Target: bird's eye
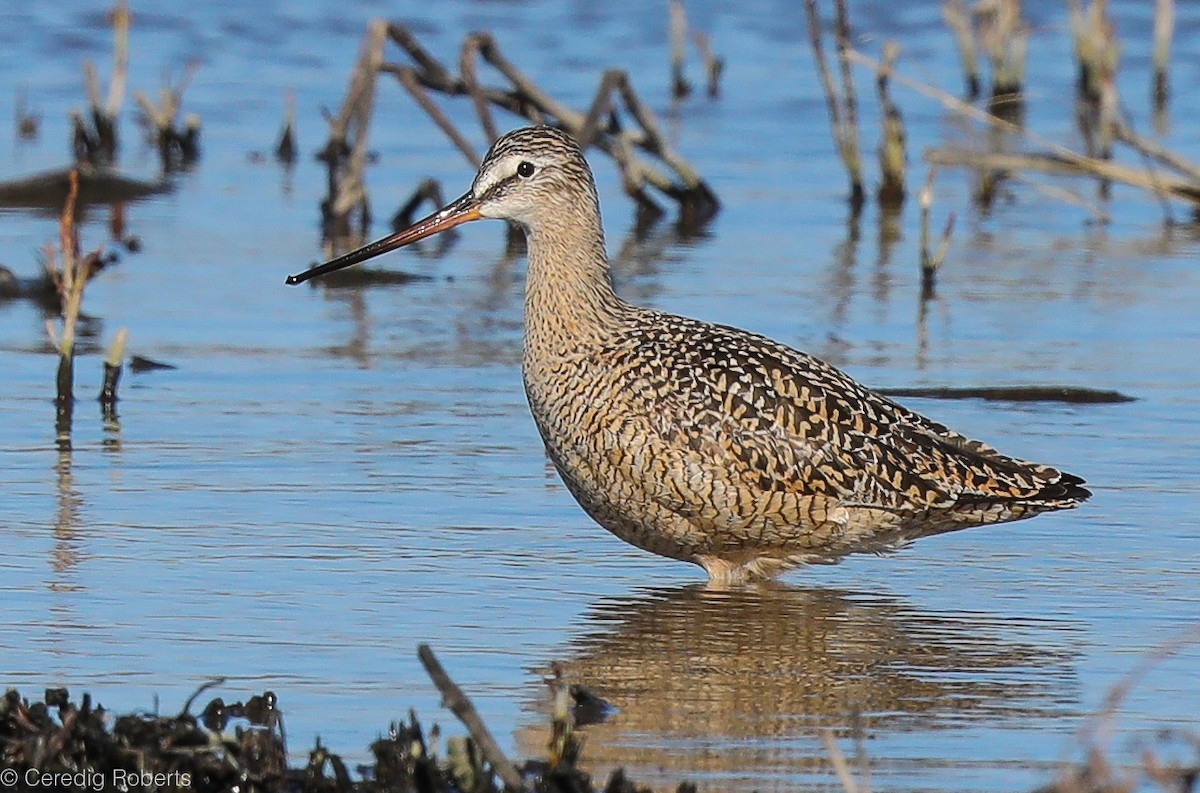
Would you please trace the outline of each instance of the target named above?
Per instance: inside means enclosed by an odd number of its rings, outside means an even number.
[[[525,178],[531,177],[535,172],[535,168],[534,164],[528,161],[521,161],[517,168],[517,174],[522,177]]]

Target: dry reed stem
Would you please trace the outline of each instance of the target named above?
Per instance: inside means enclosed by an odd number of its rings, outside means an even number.
[[[90,60],[83,64],[85,88],[86,93],[88,97],[89,106],[95,110],[102,108],[101,99],[101,95],[100,80],[95,66]]]
[[[1021,16],[1021,6],[1019,0],[1009,0],[1004,6],[1004,23],[1007,39],[1003,73],[997,81],[1002,89],[999,93],[1019,93],[1024,87],[1028,50],[1029,25]]]
[[[1183,174],[1200,184],[1200,165],[1166,148],[1159,143],[1153,140],[1140,135],[1128,124],[1117,124],[1115,131],[1117,139],[1131,146],[1135,151]]]
[[[443,705],[451,710],[464,725],[492,768],[510,790],[522,791],[527,789],[524,780],[518,770],[504,754],[469,699],[459,686],[450,678],[428,645],[422,643],[418,648],[418,657],[443,698]]]
[[[357,207],[365,219],[369,211],[365,179],[370,121],[373,114],[376,76],[382,61],[382,53],[387,34],[387,24],[378,20],[370,23],[352,76],[350,86],[338,115],[330,120],[330,138],[325,149],[326,164],[329,170],[329,193],[325,205],[327,232],[332,225],[332,236],[339,237],[349,235],[349,214]]]
[[[549,757],[549,765],[553,769],[571,765],[577,760],[580,748],[580,742],[574,735],[575,720],[571,712],[571,704],[570,687],[564,678],[561,665],[556,662],[551,665],[551,674],[545,679],[551,693],[552,703],[551,736],[548,743]]]
[[[111,15],[114,32],[114,69],[104,110],[108,118],[115,120],[123,103],[128,75],[129,33],[132,22],[132,15],[129,9],[127,0],[119,0]]]
[[[468,140],[462,134],[430,96],[414,70],[409,67],[397,66],[392,72],[401,84],[434,122],[459,150],[473,167],[478,167],[483,160]]]
[[[943,19],[953,33],[963,66],[967,97],[972,100],[978,98],[981,88],[978,58],[975,45],[975,38],[971,14],[964,0],[946,0],[942,7]]]
[[[835,15],[836,47],[842,80],[842,91],[849,144],[853,160],[856,164],[858,192],[862,192],[861,158],[859,140],[859,132],[857,100],[852,71],[848,54],[851,48],[851,33],[846,0],[835,0]]]
[[[1160,111],[1165,108],[1169,95],[1169,66],[1171,45],[1175,24],[1175,0],[1156,0],[1153,34],[1153,53],[1154,75],[1152,94],[1155,108]]]
[[[897,208],[903,203],[906,193],[905,181],[907,160],[906,151],[906,132],[902,114],[891,99],[889,90],[890,76],[901,48],[895,41],[889,41],[885,46],[883,56],[876,80],[878,98],[882,111],[883,135],[878,152],[882,180],[878,190],[878,201]]]
[[[924,157],[927,163],[942,166],[966,166],[991,170],[1012,171],[1029,170],[1052,174],[1074,176],[1086,176],[1118,182],[1143,189],[1154,194],[1178,198],[1200,207],[1200,186],[1194,182],[1172,177],[1158,177],[1146,171],[1095,158],[1069,159],[1049,154],[1028,154],[975,151],[946,147],[926,151]]]
[[[1090,101],[1098,101],[1101,96],[1101,88],[1104,81],[1115,79],[1120,50],[1115,34],[1115,27],[1107,15],[1107,0],[1093,0],[1085,9],[1080,0],[1068,0],[1068,10],[1078,69],[1078,87],[1081,94]]]
[[[101,82],[95,66],[90,61],[83,64],[85,88],[90,108],[91,126],[86,125],[81,115],[73,111],[74,141],[77,159],[102,165],[115,162],[118,145],[116,121],[124,98],[128,74],[128,35],[132,18],[125,0],[120,0],[109,17],[113,27],[114,43],[113,54],[114,62],[107,100],[101,98]]]
[[[1111,217],[1107,210],[1097,204],[1086,199],[1074,191],[1054,185],[1041,183],[1017,174],[1008,174],[1007,179],[1024,184],[1041,194],[1053,200],[1078,207],[1088,212],[1097,223],[1104,224],[1110,222]]]
[[[61,341],[59,345],[60,357],[71,357],[74,353],[75,330],[82,300],[83,290],[87,280],[87,273],[80,272],[78,243],[74,223],[79,186],[78,171],[73,169],[70,174],[70,186],[68,196],[60,218],[60,239],[61,263],[59,289],[62,300],[62,314],[63,324]]]
[[[857,113],[851,113],[850,97],[839,97],[826,61],[822,42],[821,23],[815,0],[805,0],[805,5],[811,44],[820,79],[824,90],[835,143],[848,175],[851,189],[850,200],[852,207],[861,208],[865,194],[863,183],[861,158],[858,151]],[[839,56],[845,61],[852,51],[845,47],[839,47]]]
[[[56,340],[52,323],[47,322],[48,333],[59,349],[59,361],[56,374],[56,423],[57,439],[61,449],[69,449],[74,400],[73,393],[74,351],[76,328],[84,290],[87,280],[86,263],[79,255],[77,235],[74,224],[79,185],[78,171],[71,170],[68,196],[60,217],[59,230],[59,252],[56,256],[52,245],[47,245],[46,265],[58,289],[61,305],[62,329],[61,336]]]
[[[482,43],[480,34],[470,34],[464,41],[460,58],[460,74],[475,107],[478,118],[490,145],[499,137],[490,109],[489,103],[483,94],[478,83],[476,70],[477,56]]]
[[[707,95],[711,98],[718,98],[720,91],[720,80],[724,66],[724,61],[714,53],[709,35],[701,31],[697,31],[694,35],[694,42],[704,64],[707,77]]]
[[[688,23],[682,0],[669,0],[669,23],[670,57],[672,77],[672,93],[674,98],[680,99],[690,95],[691,87],[684,74],[685,44],[686,44]]]
[[[1019,0],[987,0],[978,4],[979,34],[981,46],[991,62],[993,100],[1019,94],[1023,86],[1026,66],[1029,30],[1028,24],[1022,19]]]

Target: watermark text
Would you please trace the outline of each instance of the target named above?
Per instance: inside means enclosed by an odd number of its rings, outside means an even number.
[[[183,771],[156,772],[122,769],[114,769],[106,772],[90,769],[71,772],[34,769],[19,770],[11,768],[2,768],[0,772],[0,789],[14,789],[29,790],[41,788],[52,790],[88,790],[92,791],[141,789],[191,789],[191,774]]]

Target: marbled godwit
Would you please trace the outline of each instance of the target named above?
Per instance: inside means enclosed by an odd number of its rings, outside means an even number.
[[[1073,507],[1090,496],[1081,479],[1050,467],[1008,457],[876,394],[827,363],[761,336],[631,305],[615,294],[610,278],[596,190],[588,164],[573,138],[550,127],[531,127],[504,134],[487,153],[469,193],[411,227],[287,280],[293,284],[351,265],[469,221],[485,218],[509,219],[523,228],[528,240],[523,371],[527,400],[549,455],[570,492],[589,515],[620,538],[648,551],[701,565],[713,580],[735,582],[768,576],[795,565],[835,561],[848,553],[888,551],[923,536]]]

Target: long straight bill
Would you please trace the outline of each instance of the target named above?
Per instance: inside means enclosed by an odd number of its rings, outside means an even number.
[[[298,274],[288,276],[285,283],[292,285],[354,265],[461,224],[481,218],[475,196],[469,192],[450,204],[409,227],[342,256]]]

